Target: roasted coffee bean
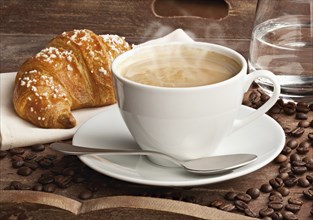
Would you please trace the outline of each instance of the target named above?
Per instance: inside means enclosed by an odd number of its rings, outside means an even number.
[[[28,167],[21,167],[17,170],[17,174],[18,174],[22,176],[28,176],[32,173],[32,169],[31,169]]]
[[[313,163],[313,157],[309,157],[307,156],[303,158],[302,161],[304,161],[306,163]]]
[[[289,127],[283,127],[283,130],[286,135],[290,135],[292,131],[293,130]]]
[[[43,185],[39,183],[38,183],[34,184],[34,186],[32,188],[33,191],[42,191],[43,189]]]
[[[308,103],[304,102],[300,101],[302,102],[298,102],[296,106],[298,112],[309,112],[310,110]],[[304,107],[305,110],[301,111]],[[299,111],[298,109],[299,107]]]
[[[0,159],[5,158],[7,155],[7,151],[0,150]]]
[[[292,130],[290,130],[292,131],[288,134],[294,137],[299,137],[305,132],[304,128],[298,127]]]
[[[288,199],[288,203],[291,204],[293,204],[297,205],[302,206],[303,202],[302,200],[295,198],[292,197]]]
[[[287,140],[286,146],[290,147],[291,149],[295,149],[298,145],[298,141],[293,139],[292,139],[288,141]]]
[[[306,174],[306,178],[312,185],[313,183],[313,174],[308,174],[307,176]]]
[[[274,201],[270,201],[268,204],[268,207],[274,209],[272,210],[278,211],[282,210],[283,206],[283,205],[282,201],[272,200]]]
[[[281,153],[285,155],[289,155],[292,151],[292,149],[291,148],[286,146],[287,147],[284,147]]]
[[[310,211],[311,216],[313,217],[313,207]]]
[[[307,170],[307,167],[303,166],[295,166],[291,168],[291,171],[295,174],[300,175],[304,174]]]
[[[211,207],[219,208],[220,207],[226,204],[225,203],[225,202],[219,199],[212,201],[210,204]],[[91,190],[90,192],[92,192]]]
[[[271,185],[269,184],[262,184],[260,188],[261,192],[268,193],[272,191],[273,189]]]
[[[249,208],[248,204],[240,200],[236,200],[234,203],[235,206],[237,210],[244,212],[245,209]]]
[[[287,115],[293,115],[296,111],[296,109],[295,108],[291,108],[287,106],[283,108],[284,113]]]
[[[49,173],[44,173],[46,174],[42,174],[40,178],[39,177],[38,182],[45,185],[46,184],[53,183],[54,181],[54,177],[53,175]]]
[[[280,154],[275,158],[275,162],[279,163],[283,163],[284,162],[288,159],[286,155],[282,154]]]
[[[56,188],[56,186],[54,184],[50,183],[43,186],[43,191],[46,192],[52,193],[55,192]]]
[[[224,197],[225,199],[230,201],[234,201],[237,194],[238,193],[236,193],[232,191],[228,192],[227,192]]]
[[[313,103],[312,103],[308,105],[309,108],[312,112],[313,110]]]
[[[312,127],[313,129],[313,119],[310,123],[310,127]]]
[[[227,203],[223,205],[219,207],[217,207],[221,210],[229,212],[233,211],[235,208],[235,206],[233,204]]]
[[[306,163],[307,170],[313,170],[313,162],[311,161],[310,161]]]
[[[312,141],[313,141],[313,132],[308,134],[308,139]]]
[[[280,175],[282,173],[290,173],[291,172],[291,168],[287,167],[282,167],[284,168],[280,168],[279,171]]]
[[[269,201],[277,201],[282,202],[283,200],[281,194],[280,196],[278,195],[270,195],[269,197]]]
[[[296,113],[296,114],[295,118],[299,120],[306,120],[308,118],[307,114],[300,112]]]
[[[301,142],[298,147],[297,150],[296,148],[298,154],[307,154],[309,152],[310,146],[311,144],[309,142],[305,141],[303,142]]]
[[[10,188],[13,189],[18,189],[19,187],[22,183],[18,181],[12,181],[10,184]]]
[[[24,154],[25,150],[24,148],[12,148],[14,149],[10,149],[9,151],[11,155],[20,155]]]
[[[309,188],[311,189],[304,190],[303,193],[304,197],[308,199],[313,200],[313,188]]]
[[[39,165],[43,168],[47,168],[45,169],[52,167],[53,165],[53,164],[52,160],[45,158],[39,161]]]
[[[285,186],[290,187],[296,186],[298,183],[298,178],[294,177],[291,177],[287,179],[284,181]]]
[[[298,220],[297,216],[293,213],[289,211],[284,211],[286,212],[282,212],[283,218],[285,220]]]
[[[263,208],[259,210],[259,215],[262,217],[271,216],[274,212],[275,211],[271,208],[267,207],[265,208]]]
[[[270,194],[270,196],[276,196],[278,198],[282,199],[283,197],[281,193],[276,191],[272,191]]]
[[[51,160],[52,161],[56,159],[57,157],[57,155],[53,154],[49,154],[45,156],[45,158]]]
[[[284,173],[280,173],[277,177],[283,180],[284,181],[288,179],[289,178],[289,174],[286,172]]]
[[[305,166],[306,164],[304,161],[300,160],[295,160],[297,161],[293,161],[291,162],[292,166]]]
[[[300,161],[301,159],[300,155],[295,153],[290,155],[290,159],[291,163],[293,161]]]
[[[261,98],[261,97],[260,93],[256,92],[257,91],[252,91],[249,95],[249,100],[252,104],[256,104],[256,103],[260,102]]]
[[[249,188],[246,192],[247,194],[251,196],[252,199],[255,199],[259,197],[260,195],[260,190],[257,188]]]
[[[63,188],[67,188],[70,184],[72,180],[72,176],[68,176],[58,175],[59,176],[55,176],[54,179],[55,185],[56,183],[58,187]]]
[[[283,216],[281,212],[275,212],[271,215],[271,219],[274,220],[283,220]]]
[[[277,177],[272,179],[269,181],[269,182],[271,186],[275,189],[279,188],[279,187],[283,186],[284,183],[283,180]]]
[[[26,154],[24,159],[27,161],[29,161],[35,159],[37,156],[37,154],[31,152]]]
[[[302,187],[306,187],[310,186],[310,183],[306,178],[302,177],[298,179],[298,186]]]
[[[12,161],[23,161],[24,159],[24,157],[20,155],[13,155],[11,158]]]
[[[281,108],[279,106],[275,105],[268,111],[271,113],[275,114],[279,114],[281,112]]]
[[[290,192],[288,188],[284,187],[281,187],[276,190],[282,194],[282,196],[286,197],[285,196],[289,195]]]
[[[24,165],[24,161],[22,160],[16,160],[18,161],[13,161],[12,163],[12,167],[15,168],[19,168],[23,166]]]
[[[250,202],[252,198],[249,194],[243,193],[238,193],[236,197],[236,199],[243,201],[247,203],[249,203]]]
[[[265,102],[269,100],[270,96],[264,93],[262,93],[261,96],[261,101]]]
[[[31,188],[32,187],[26,184],[24,184],[18,181],[12,181],[10,185],[10,186],[16,190],[30,190]]]
[[[298,123],[298,127],[307,128],[310,126],[310,122],[308,121],[301,121]]]
[[[44,151],[45,149],[45,145],[41,144],[34,144],[36,145],[32,145],[31,148],[32,151],[37,152]]]
[[[253,212],[250,208],[248,208],[244,210],[245,215],[251,217],[256,218],[258,216],[257,213]]]
[[[294,213],[296,213],[296,212],[300,211],[301,207],[300,205],[292,204],[287,204],[285,207],[285,209]]]
[[[85,200],[89,199],[93,197],[93,192],[89,190],[85,190],[83,191],[78,195],[79,199]]]
[[[24,166],[31,168],[32,170],[36,170],[39,166],[37,162],[35,161],[25,161]]]

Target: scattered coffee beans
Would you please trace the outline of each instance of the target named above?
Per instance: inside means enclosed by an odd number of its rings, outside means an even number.
[[[279,188],[279,187],[283,186],[284,183],[283,180],[277,177],[272,179],[269,181],[269,182],[271,186],[275,189]]]
[[[269,184],[262,184],[260,190],[261,192],[268,193],[272,191],[273,189],[271,185]]]
[[[289,211],[286,211],[282,213],[283,217],[284,220],[298,220],[297,216],[293,213]]]
[[[243,193],[238,193],[235,198],[236,199],[240,200],[246,203],[249,203],[250,202],[252,198],[249,194]]]
[[[247,194],[251,196],[252,199],[255,199],[259,197],[260,195],[260,190],[257,188],[249,188],[246,192]]]
[[[17,174],[18,174],[22,176],[28,176],[32,173],[32,169],[31,169],[28,167],[21,167],[17,170]]]
[[[224,197],[226,200],[230,201],[234,201],[236,196],[237,196],[237,193],[231,191],[231,192],[226,193]]]
[[[46,192],[52,193],[55,192],[56,188],[57,187],[53,184],[50,183],[43,186],[43,191]]]
[[[268,207],[260,209],[259,214],[261,217],[265,217],[268,216],[268,217],[272,215],[274,212],[275,211],[271,208]]]
[[[45,150],[45,145],[41,144],[36,144],[31,146],[31,150],[35,152],[40,152]]]
[[[310,200],[313,200],[313,188],[309,188],[311,189],[304,190],[303,193],[304,197]]]
[[[301,205],[293,204],[287,204],[285,207],[285,209],[294,213],[298,213],[296,212],[300,211],[301,207]]]

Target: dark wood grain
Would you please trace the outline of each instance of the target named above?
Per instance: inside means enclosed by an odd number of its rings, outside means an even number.
[[[113,1],[105,0],[75,1],[41,1],[37,0],[29,1],[20,1],[2,0],[0,14],[1,18],[0,31],[0,49],[1,53],[0,62],[0,72],[6,72],[17,71],[19,67],[25,59],[33,55],[42,49],[52,37],[65,31],[84,28],[93,30],[96,34],[104,34],[111,33],[123,36],[131,43],[137,44],[163,36],[178,28],[182,28],[187,32],[196,40],[217,43],[237,49],[246,56],[253,23],[255,4],[256,0],[229,0],[229,8],[228,15],[222,19],[217,20],[191,16],[175,17],[158,16],[153,9],[154,7],[154,0],[141,0],[135,1],[117,0]]]

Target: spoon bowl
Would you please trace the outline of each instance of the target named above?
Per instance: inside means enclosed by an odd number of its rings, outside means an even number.
[[[154,151],[150,151],[126,149],[121,150],[119,149],[109,149],[93,148],[77,146],[65,143],[53,143],[49,146],[53,149],[65,154],[74,155],[84,155],[88,154],[107,155],[149,155],[158,156],[168,160],[174,163],[183,168],[187,171],[192,173],[209,175],[223,173],[228,172],[232,170],[246,165],[256,160],[257,156],[253,154],[233,154],[214,156],[206,157],[190,160],[185,161],[181,161],[171,156],[158,152]]]

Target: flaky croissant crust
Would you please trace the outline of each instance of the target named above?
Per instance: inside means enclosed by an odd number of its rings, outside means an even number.
[[[37,54],[24,62],[20,68],[16,76],[13,98],[13,102],[15,110],[20,117],[32,123],[37,126],[45,128],[71,128],[76,125],[76,121],[70,110],[108,105],[116,102],[114,92],[111,68],[111,64],[114,58],[120,54],[130,49],[129,44],[122,38],[116,35],[109,35],[99,36],[88,30],[73,30],[75,31],[65,32],[50,41],[47,48],[43,49]]]

